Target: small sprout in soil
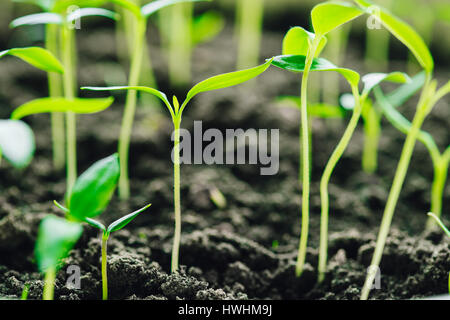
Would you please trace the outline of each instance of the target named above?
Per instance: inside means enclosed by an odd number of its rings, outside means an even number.
[[[103,224],[95,220],[88,218],[87,217],[85,221],[90,225],[101,230],[102,232],[102,237],[101,248],[102,256],[101,260],[102,266],[101,265],[102,275],[102,296],[103,300],[108,300],[108,290],[107,267],[107,242],[111,233],[122,229],[133,220],[142,212],[151,206],[150,204],[142,208],[115,221],[106,228]]]
[[[19,300],[27,300],[28,298],[30,286],[31,285],[27,283],[25,284],[24,285],[23,290],[21,295],[21,299]]]
[[[40,223],[35,250],[36,259],[39,271],[45,274],[45,281],[43,295],[43,300],[53,300],[54,294],[54,284],[57,272],[61,266],[61,260],[65,259],[82,234],[83,229],[81,224],[54,216],[47,216]]]
[[[211,201],[215,204],[217,208],[222,209],[223,209],[227,206],[227,202],[225,197],[221,191],[218,188],[214,187],[213,188],[209,190],[210,196]]]
[[[171,271],[174,272],[178,271],[179,265],[179,252],[181,232],[180,173],[180,131],[183,111],[191,100],[199,93],[211,91],[230,87],[241,84],[258,76],[268,69],[272,62],[272,59],[268,59],[264,64],[253,68],[219,75],[207,79],[194,86],[187,94],[186,98],[181,106],[175,96],[173,98],[173,104],[170,103],[165,93],[149,87],[135,86],[130,87],[126,86],[114,87],[85,87],[81,89],[96,91],[112,91],[119,90],[142,91],[155,96],[162,100],[170,113],[174,127],[174,133],[173,137],[174,143],[173,155],[174,169],[174,194],[175,228],[172,256]]]

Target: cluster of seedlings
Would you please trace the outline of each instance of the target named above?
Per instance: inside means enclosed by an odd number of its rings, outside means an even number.
[[[318,4],[311,10],[312,32],[300,27],[291,28],[284,37],[281,55],[266,59],[265,63],[255,67],[211,77],[192,87],[181,104],[175,95],[171,100],[153,85],[141,86],[145,61],[147,25],[149,17],[160,10],[166,10],[174,5],[189,4],[203,0],[155,0],[141,7],[131,0],[86,0],[82,1],[60,0],[46,1],[26,0],[40,6],[43,12],[15,19],[10,25],[15,28],[25,25],[46,24],[46,49],[34,47],[11,49],[0,52],[0,58],[8,55],[17,57],[36,67],[48,72],[49,96],[25,103],[14,110],[9,120],[0,120],[0,155],[17,168],[25,168],[32,159],[35,148],[34,137],[31,130],[21,119],[31,114],[50,113],[52,118],[53,147],[55,168],[67,167],[67,190],[63,205],[55,201],[56,206],[64,212],[65,218],[50,216],[43,219],[40,225],[35,251],[38,268],[45,276],[44,299],[53,299],[53,289],[56,273],[81,235],[85,223],[102,231],[102,267],[103,299],[108,298],[107,267],[107,242],[111,233],[123,228],[150,205],[125,216],[107,227],[94,219],[105,210],[117,186],[121,200],[129,199],[128,154],[132,127],[139,90],[161,99],[172,119],[174,131],[174,206],[175,228],[173,242],[171,272],[178,272],[181,229],[180,161],[180,132],[183,112],[191,100],[200,93],[235,86],[257,77],[273,66],[301,75],[301,91],[299,97],[281,97],[278,102],[291,105],[300,110],[301,118],[299,139],[301,154],[299,181],[302,187],[301,228],[295,275],[302,276],[307,251],[309,224],[311,169],[311,121],[312,117],[341,118],[352,112],[348,124],[325,167],[320,181],[321,219],[318,271],[318,283],[324,280],[327,270],[329,198],[328,186],[334,170],[348,146],[358,124],[362,121],[364,126],[365,142],[362,167],[367,173],[376,170],[377,149],[381,118],[385,117],[395,128],[405,134],[406,138],[387,201],[371,265],[379,266],[392,220],[417,139],[425,145],[431,156],[434,172],[431,194],[431,213],[427,228],[433,228],[438,224],[450,235],[439,219],[442,210],[443,194],[450,161],[450,146],[442,154],[430,134],[421,130],[422,124],[438,101],[450,92],[450,81],[438,89],[438,82],[433,78],[434,62],[425,41],[407,24],[386,10],[366,0],[347,2],[330,1]],[[107,109],[113,102],[113,98],[77,98],[76,93],[76,50],[73,23],[84,16],[98,16],[121,21],[123,31],[129,35],[129,57],[130,70],[127,86],[101,87],[83,87],[84,90],[99,91],[127,90],[127,94],[118,145],[118,153],[97,162],[77,178],[76,139],[76,114],[96,113]],[[424,70],[413,77],[401,72],[361,74],[353,70],[339,67],[320,56],[327,45],[327,36],[330,32],[346,28],[351,21],[364,15],[371,16],[376,12],[377,21],[406,46]],[[309,78],[316,71],[334,72],[344,77],[351,90],[345,102],[346,110],[332,104],[310,104]],[[210,15],[197,22],[197,28],[206,30],[203,39],[214,36],[223,21]],[[411,123],[397,109],[421,89],[421,93],[414,118]],[[178,16],[175,10],[171,12],[171,21],[188,21],[190,30],[194,25],[191,9]],[[361,299],[368,299],[375,275],[369,272],[361,294]],[[402,84],[398,88],[386,95],[378,85],[385,81]],[[253,63],[254,52],[245,54],[248,48],[242,48],[239,66]],[[263,5],[252,12],[254,29],[260,29]],[[241,17],[249,11],[249,1],[242,1],[237,15]],[[107,3],[114,3],[117,13],[100,7]],[[168,32],[167,43],[177,43],[174,33]],[[73,14],[69,9],[73,4],[83,8]],[[188,51],[201,40],[191,39]],[[256,39],[243,41],[257,44],[259,35],[256,31]],[[348,35],[348,30],[343,29],[342,34]]]

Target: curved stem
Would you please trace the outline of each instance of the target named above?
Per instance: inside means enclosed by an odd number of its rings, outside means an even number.
[[[174,199],[175,221],[175,228],[173,244],[172,255],[171,268],[171,272],[175,272],[178,271],[179,265],[179,253],[181,234],[181,215],[180,192],[180,145],[179,147],[180,139],[180,130],[181,118],[182,117],[178,116],[173,119],[174,121],[174,149],[173,153],[174,171]]]
[[[130,195],[128,168],[129,149],[133,123],[134,119],[137,100],[137,90],[129,90],[127,94],[125,107],[118,147],[120,160],[120,169],[121,171],[119,183],[119,195],[122,200],[128,199]],[[138,26],[136,31],[134,45],[135,43],[131,64],[128,86],[137,86],[139,82],[143,57],[143,48],[145,40],[146,28],[146,19],[140,19],[138,22]]]
[[[52,267],[47,270],[45,274],[44,286],[43,293],[43,300],[53,300],[54,298],[54,288],[56,275],[56,271],[54,267]]]
[[[411,157],[422,125],[427,115],[430,101],[429,93],[431,86],[431,75],[427,73],[427,78],[417,110],[413,120],[411,129],[408,133],[401,155],[394,179],[388,198],[378,236],[374,254],[371,263],[371,269],[376,269],[373,267],[379,267],[381,261],[382,255],[394,213],[410,163]],[[377,273],[372,272],[367,275],[361,294],[361,300],[367,300],[376,274]]]
[[[445,159],[441,158],[439,162],[434,164],[434,178],[432,186],[431,195],[431,212],[435,214],[439,219],[442,212],[442,207],[443,195],[447,178],[449,163]],[[435,219],[429,218],[427,222],[426,229],[429,230],[433,228],[436,224]]]
[[[107,267],[107,242],[109,237],[108,234],[103,233],[102,238],[101,252],[102,252],[101,264],[102,282],[102,296],[103,300],[108,300],[108,288]]]
[[[307,106],[308,78],[317,46],[320,41],[320,37],[316,36],[311,46],[307,56],[303,73],[301,87],[301,121],[300,134],[301,144],[300,148],[302,155],[302,160],[300,163],[300,168],[303,172],[302,177],[302,211],[301,232],[298,251],[298,255],[296,265],[296,276],[299,277],[302,272],[306,256],[309,227],[309,205],[310,183],[310,172],[309,149],[309,130]]]
[[[356,86],[352,86],[353,95],[356,103],[351,119],[340,141],[331,156],[326,166],[320,182],[321,212],[320,239],[319,260],[318,270],[319,272],[318,280],[319,282],[323,281],[325,275],[327,262],[328,236],[329,199],[328,188],[330,178],[334,169],[347,147],[352,137],[361,116],[361,110],[365,100],[359,96],[358,88]]]

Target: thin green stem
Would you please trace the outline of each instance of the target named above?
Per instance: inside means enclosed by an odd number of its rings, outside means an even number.
[[[65,162],[65,145],[64,122],[64,115],[61,113],[51,113],[52,142],[53,146],[53,162],[55,169],[60,169],[64,168]],[[56,56],[59,56],[58,51],[58,26],[53,24],[46,24],[46,49],[48,50]],[[48,75],[49,97],[62,97],[61,76],[58,74],[53,72],[49,72]]]
[[[101,251],[102,255],[101,262],[102,284],[102,299],[104,300],[108,300],[108,288],[107,267],[107,243],[109,236],[107,233],[103,233],[102,238]]]
[[[179,265],[179,253],[181,234],[181,215],[180,192],[180,145],[179,147],[180,139],[180,132],[181,118],[182,117],[178,116],[173,119],[174,121],[174,149],[173,153],[174,171],[174,198],[175,220],[175,230],[173,244],[172,257],[171,268],[171,272],[175,272],[178,271]]]
[[[296,267],[296,276],[298,277],[302,274],[306,256],[309,227],[309,204],[310,182],[309,139],[309,123],[307,106],[308,96],[308,79],[313,60],[318,44],[320,41],[320,37],[316,36],[308,52],[302,77],[301,90],[301,106],[300,147],[303,157],[300,163],[300,168],[303,172],[302,177],[302,210],[301,233],[300,237]]]
[[[54,267],[52,267],[47,270],[45,274],[44,284],[43,295],[43,300],[53,300],[54,298],[54,288],[56,276],[56,271]]]
[[[440,161],[434,164],[434,178],[432,186],[431,195],[431,212],[435,214],[440,219],[442,212],[442,205],[443,197],[447,176],[449,165],[448,161],[441,157]],[[436,225],[435,221],[430,217],[427,222],[426,229],[428,230],[432,229]]]
[[[129,149],[132,130],[135,114],[137,99],[137,90],[129,90],[127,93],[124,115],[123,117],[118,149],[119,149],[120,163],[120,167],[121,171],[119,183],[119,195],[122,200],[129,199],[130,193],[128,167]],[[137,30],[135,34],[134,49],[131,61],[131,67],[128,86],[136,86],[139,84],[143,55],[143,47],[145,39],[146,29],[146,19],[142,18],[138,22]]]
[[[327,263],[328,237],[329,202],[328,186],[330,179],[335,167],[345,151],[352,137],[361,116],[362,105],[364,104],[365,97],[360,97],[357,86],[352,86],[353,95],[356,103],[349,123],[340,141],[331,156],[326,166],[320,182],[321,212],[320,242],[319,255],[319,262],[318,269],[319,273],[318,278],[318,282],[322,282],[324,279]]]
[[[376,171],[378,162],[378,148],[381,130],[380,117],[374,108],[370,105],[366,116],[363,115],[364,119],[364,144],[362,158],[362,166],[363,170],[367,173],[373,173]]]
[[[63,79],[64,85],[64,92],[65,98],[70,100],[75,98],[74,85],[74,80],[73,59],[72,55],[73,51],[72,47],[74,34],[74,30],[70,29],[69,24],[64,24],[61,34],[62,35],[61,44],[61,54],[65,70]],[[70,194],[77,177],[77,162],[76,139],[76,115],[72,112],[66,112],[66,128],[67,150],[67,194]]]
[[[431,79],[431,75],[427,73],[427,78],[417,110],[413,120],[411,129],[408,133],[400,158],[391,189],[388,198],[378,236],[374,254],[371,263],[371,269],[376,269],[373,267],[379,267],[381,260],[384,248],[394,213],[410,163],[412,154],[423,123],[428,113],[430,99],[429,95]],[[361,300],[367,300],[374,280],[377,272],[370,272],[367,275],[361,294]]]

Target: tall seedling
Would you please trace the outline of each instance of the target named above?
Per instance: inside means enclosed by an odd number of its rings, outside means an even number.
[[[152,88],[136,86],[134,87],[106,87],[102,88],[94,87],[86,87],[82,89],[97,91],[124,90],[139,90],[153,95],[162,100],[169,112],[174,126],[174,132],[172,138],[174,142],[173,154],[174,170],[174,200],[175,222],[175,229],[172,253],[172,259],[171,268],[172,272],[178,271],[179,265],[179,252],[181,232],[180,171],[180,131],[183,112],[189,102],[199,93],[225,88],[240,84],[258,76],[266,70],[270,66],[272,59],[263,64],[254,68],[220,75],[210,78],[199,83],[192,88],[187,94],[188,95],[180,107],[178,99],[174,96],[172,105],[164,93]]]

